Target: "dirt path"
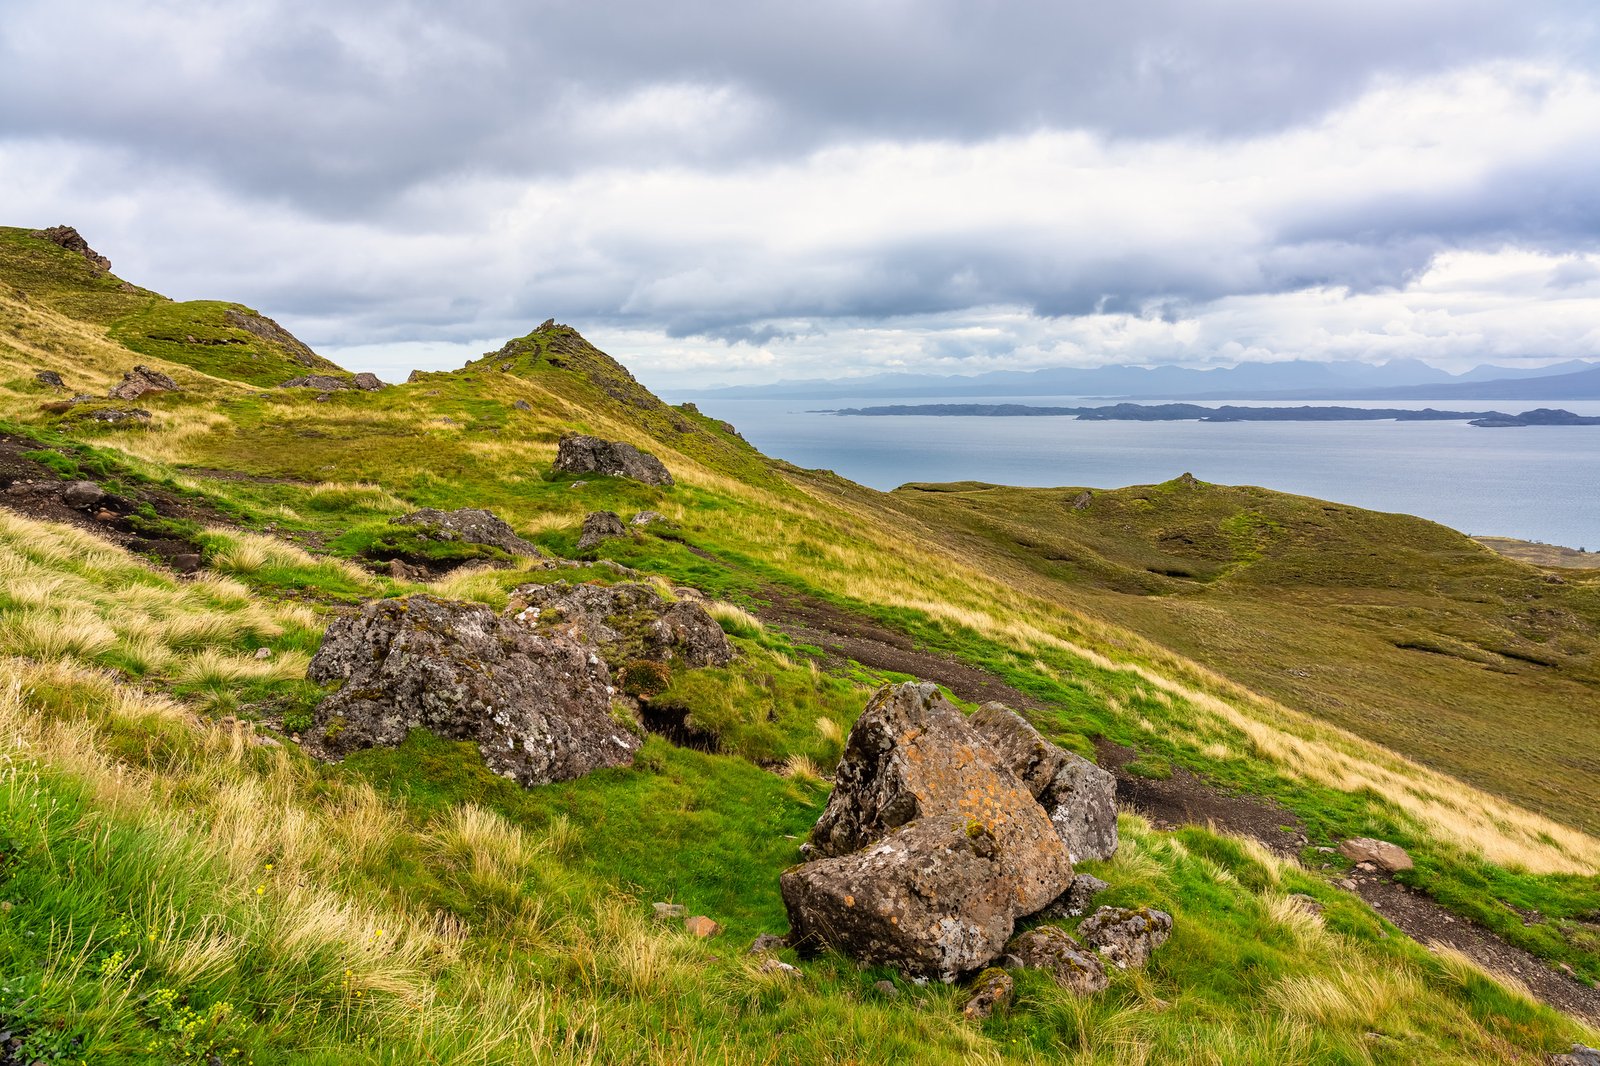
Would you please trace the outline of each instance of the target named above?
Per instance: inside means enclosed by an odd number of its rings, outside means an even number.
[[[906,635],[831,606],[784,590],[770,589],[771,604],[756,611],[762,619],[795,639],[870,668],[908,674],[942,684],[963,699],[978,702],[997,700],[1017,708],[1037,708],[1042,704],[989,674],[939,653],[920,648]],[[1600,991],[1566,975],[1532,954],[1508,943],[1489,930],[1452,914],[1427,896],[1376,873],[1358,873],[1349,882],[1357,894],[1401,931],[1426,947],[1438,942],[1461,951],[1486,968],[1523,984],[1544,1003],[1600,1026]],[[1168,779],[1158,780],[1131,775],[1123,768],[1139,755],[1134,749],[1103,741],[1098,745],[1099,763],[1116,773],[1118,805],[1140,811],[1160,829],[1195,824],[1254,838],[1282,856],[1297,856],[1307,842],[1297,816],[1267,798],[1227,791],[1180,767]]]

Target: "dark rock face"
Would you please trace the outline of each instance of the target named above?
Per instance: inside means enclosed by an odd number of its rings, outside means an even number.
[[[66,387],[59,373],[47,370],[42,370],[35,373],[35,380],[52,388],[63,389]]]
[[[341,378],[320,374],[297,376],[283,382],[281,388],[311,388],[324,391],[347,390],[357,388],[352,382]]]
[[[314,351],[272,319],[254,312],[230,307],[224,311],[224,320],[228,325],[244,331],[281,348],[296,362],[309,368],[327,367],[332,365],[317,355]]]
[[[1061,928],[1051,926],[1041,926],[1017,936],[1006,949],[1023,967],[1045,970],[1062,986],[1081,996],[1090,995],[1104,990],[1109,984],[1109,978],[1100,959]]]
[[[447,542],[475,543],[499,548],[511,554],[543,558],[543,552],[533,544],[519,537],[509,525],[488,510],[468,508],[447,511],[431,508],[425,508],[393,520],[394,525],[416,527],[432,539]]]
[[[49,241],[67,250],[81,255],[97,270],[107,272],[111,270],[111,261],[93,250],[73,226],[60,225],[43,230],[31,232],[31,236]]]
[[[1095,764],[1044,739],[1024,718],[999,703],[985,704],[972,718],[972,726],[994,746],[1004,765],[1020,778],[1045,809],[1068,849],[1072,862],[1108,859],[1115,854],[1117,843],[1115,777]]]
[[[623,537],[627,535],[627,531],[618,515],[609,511],[591,512],[585,517],[577,547],[578,551],[587,551],[607,539]]]
[[[1141,967],[1171,934],[1173,918],[1165,912],[1148,908],[1123,908],[1101,907],[1078,927],[1077,931],[1087,944],[1119,968]]]
[[[562,472],[580,474],[597,474],[630,478],[651,485],[666,487],[675,484],[671,474],[655,456],[624,442],[615,442],[580,434],[568,434],[560,439],[554,470]]]
[[[596,768],[629,765],[641,741],[612,717],[609,669],[592,650],[565,638],[539,635],[501,619],[486,606],[419,596],[368,603],[358,615],[335,620],[307,673],[316,682],[344,681],[343,686],[318,706],[312,740],[336,757],[370,746],[399,744],[412,728],[425,728],[445,738],[476,741],[489,768],[526,786],[576,778]]]
[[[735,654],[719,624],[697,603],[685,600],[666,602],[652,586],[632,582],[606,586],[559,582],[521,586],[512,592],[508,613],[517,624],[535,631],[597,645],[608,662],[619,665],[636,660],[676,663],[687,668],[727,665]]]
[[[386,387],[384,382],[375,375],[369,372],[362,372],[354,375],[353,382],[356,388],[365,391],[377,391]]]
[[[823,858],[785,872],[780,884],[799,945],[830,944],[863,961],[898,965],[911,972],[947,980],[994,960],[1010,936],[1017,918],[1035,912],[1060,895],[1072,877],[1067,851],[1041,806],[955,706],[929,684],[887,685],[874,696],[851,732],[828,805],[812,832],[811,847]]]
[[[133,400],[149,392],[172,391],[180,391],[178,385],[170,376],[141,365],[137,365],[125,373],[123,381],[110,390],[109,397],[113,399],[126,400]]]
[[[1075,875],[1066,892],[1041,912],[1048,917],[1078,917],[1087,912],[1095,896],[1109,888],[1108,883],[1091,875],[1079,873]]]
[[[511,404],[515,409],[523,411],[530,411],[533,409],[531,404],[527,400],[518,399]]]

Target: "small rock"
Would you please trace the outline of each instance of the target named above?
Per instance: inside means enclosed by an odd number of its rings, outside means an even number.
[[[54,388],[63,389],[66,387],[59,373],[47,370],[43,370],[35,372],[35,380],[41,383]]]
[[[260,647],[255,653],[254,658],[258,660],[267,660],[272,658],[273,653],[271,648],[265,647]]]
[[[797,967],[769,955],[762,959],[757,968],[759,973],[766,974],[774,974],[787,977],[798,978],[803,975]]]
[[[1348,879],[1340,879],[1334,883],[1339,887],[1347,891],[1354,892],[1358,890],[1358,884],[1354,880]]]
[[[517,399],[512,405],[515,409],[523,411],[530,411],[533,409],[531,404],[527,401],[522,399]]]
[[[129,422],[149,422],[152,418],[151,411],[139,409],[102,408],[87,412],[81,416],[90,420],[112,424],[117,424]]]
[[[684,927],[690,934],[703,939],[713,937],[721,933],[722,929],[718,923],[704,915],[697,915],[684,919]]]
[[[86,509],[98,505],[106,498],[107,494],[99,485],[91,481],[75,481],[67,484],[62,492],[62,499],[67,505],[77,509]]]
[[[377,391],[386,387],[385,383],[374,374],[367,372],[362,372],[354,375],[353,381],[357,389],[368,391]]]
[[[1010,974],[1001,969],[991,968],[979,975],[974,984],[972,994],[963,1008],[963,1016],[970,1020],[979,1021],[988,1019],[998,1010],[1002,1010],[1010,1004],[1014,993],[1014,982]]]
[[[1086,490],[1076,495],[1070,502],[1069,505],[1072,509],[1080,511],[1085,509],[1089,506],[1093,499],[1093,492]]]
[[[584,520],[577,550],[584,551],[591,549],[605,540],[625,536],[627,531],[618,515],[609,511],[591,512]]]
[[[747,951],[747,954],[767,954],[779,951],[787,946],[787,937],[764,933],[757,936]]]
[[[177,572],[186,574],[196,572],[201,568],[203,560],[199,554],[193,553],[181,553],[171,557],[171,566]]]
[[[141,365],[137,365],[124,374],[123,381],[108,393],[111,399],[132,400],[150,392],[180,391],[178,385],[170,376]]]
[[[1094,897],[1111,886],[1106,882],[1089,874],[1076,874],[1067,890],[1040,913],[1048,917],[1077,917],[1087,912]]]
[[[1371,838],[1354,838],[1340,843],[1339,851],[1347,858],[1356,863],[1359,870],[1365,864],[1371,864],[1392,873],[1413,868],[1414,864],[1408,853],[1396,844]]]
[[[1302,893],[1292,893],[1285,898],[1297,909],[1305,913],[1313,915],[1321,915],[1324,911],[1324,906],[1320,901],[1309,895]]]
[[[873,988],[886,999],[893,1000],[900,998],[901,993],[898,987],[890,980],[884,979],[875,982]],[[8,903],[5,907],[10,908]]]
[[[1123,908],[1101,907],[1078,927],[1078,933],[1088,945],[1097,950],[1119,968],[1143,966],[1158,947],[1169,937],[1173,924],[1172,917],[1165,912],[1149,908]]]
[[[492,512],[484,509],[464,508],[448,511],[431,508],[425,508],[392,520],[395,525],[417,528],[428,538],[441,541],[479,544],[498,548],[511,554],[539,558],[544,555],[538,547],[518,536],[512,527]]]
[[[1069,934],[1058,927],[1045,925],[1028,931],[1011,940],[1007,950],[1024,967],[1047,971],[1059,985],[1080,996],[1092,995],[1108,988],[1109,978],[1101,961]]]
[[[115,521],[118,517],[114,512],[104,509],[99,511],[93,516],[95,520],[102,523]]]
[[[428,577],[427,573],[423,568],[410,565],[399,559],[390,559],[387,565],[387,569],[391,578],[398,581],[413,582],[424,581]]]
[[[589,483],[584,480],[578,480],[571,483],[569,487],[571,489],[578,489],[585,486]]]
[[[1578,1043],[1573,1043],[1570,1053],[1562,1054],[1553,1054],[1547,1057],[1547,1062],[1552,1066],[1600,1066],[1600,1050]]]
[[[0,901],[0,912],[8,913],[12,911],[14,906],[10,901]]]
[[[684,905],[664,902],[657,902],[653,904],[654,917],[658,920],[672,920],[683,919],[687,917],[687,910]]]
[[[629,525],[635,527],[641,527],[649,525],[653,523],[665,521],[664,516],[657,512],[648,510],[639,512],[631,519]]]

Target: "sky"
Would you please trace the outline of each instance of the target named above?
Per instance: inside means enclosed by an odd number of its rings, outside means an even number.
[[[1134,0],[1121,4],[979,0],[813,0],[809,3],[467,0],[444,4],[366,0],[0,0],[0,225],[76,225],[123,277],[180,299],[234,299],[263,311],[345,366],[401,379],[410,368],[453,368],[552,317],[575,326],[654,387],[670,389],[904,371],[946,373],[1114,363],[1219,366],[1254,360],[1419,358],[1450,370],[1600,357],[1600,9],[1587,0]]]

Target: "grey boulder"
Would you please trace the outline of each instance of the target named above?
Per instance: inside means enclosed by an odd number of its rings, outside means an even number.
[[[1016,936],[1007,947],[1007,952],[1024,967],[1047,971],[1058,984],[1081,996],[1090,995],[1104,990],[1110,982],[1103,964],[1097,956],[1064,930],[1053,926],[1041,926]]]
[[[613,717],[609,669],[593,650],[567,638],[538,635],[504,620],[484,605],[419,596],[373,602],[330,625],[307,674],[314,681],[343,683],[316,708],[312,743],[334,758],[366,747],[399,745],[411,729],[424,728],[444,738],[476,742],[491,770],[527,786],[572,779],[598,768],[630,764],[641,741]]]
[[[121,400],[132,400],[150,392],[179,391],[179,386],[170,376],[142,365],[137,365],[124,374],[123,381],[109,391],[109,398]]]
[[[431,539],[449,542],[475,543],[498,548],[511,554],[540,558],[544,555],[536,546],[518,536],[510,525],[488,510],[468,508],[447,511],[431,508],[425,508],[393,520],[394,524],[418,529]]]
[[[597,474],[629,478],[655,486],[668,487],[675,484],[671,474],[658,458],[625,442],[611,441],[583,434],[567,434],[560,439],[554,469],[559,472],[578,474]]]
[[[605,540],[627,536],[627,531],[620,518],[616,513],[609,511],[591,512],[585,517],[577,545],[578,551],[587,551]]]
[[[618,667],[636,659],[667,662],[690,668],[725,665],[733,660],[735,652],[717,621],[697,602],[683,599],[667,601],[650,585],[629,582],[608,586],[560,582],[524,585],[511,592],[508,613],[514,623],[534,631],[597,646],[608,662]]]
[[[1119,968],[1139,967],[1145,964],[1154,952],[1170,935],[1173,925],[1173,918],[1165,912],[1149,908],[1124,908],[1102,907],[1077,927],[1077,931],[1086,943]]]

